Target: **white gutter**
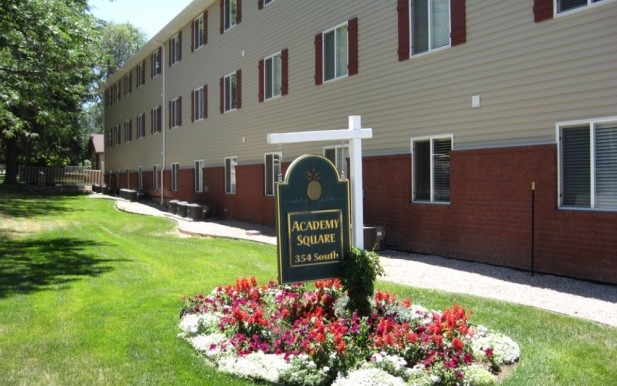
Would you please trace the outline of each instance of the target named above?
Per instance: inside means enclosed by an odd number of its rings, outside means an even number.
[[[154,43],[161,47],[161,53],[160,64],[162,72],[162,92],[161,96],[162,100],[161,107],[161,119],[160,126],[162,133],[162,158],[163,162],[160,171],[161,174],[160,179],[160,188],[161,192],[160,205],[163,206],[164,204],[164,172],[166,164],[166,134],[167,130],[164,124],[166,122],[165,118],[166,94],[166,69],[165,62],[166,64],[165,56],[166,52],[165,48],[165,44],[158,41],[154,39]]]

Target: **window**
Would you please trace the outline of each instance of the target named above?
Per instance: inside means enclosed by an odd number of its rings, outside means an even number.
[[[399,60],[402,61],[410,58],[410,54],[415,55],[446,47],[459,45],[466,42],[466,11],[465,0],[397,0],[398,24],[398,52]]]
[[[347,160],[349,157],[349,151],[348,146],[333,146],[324,148],[324,156],[330,160],[335,166],[338,172],[342,179],[347,173],[348,163],[347,165]]]
[[[221,113],[222,113],[241,108],[241,71],[240,70],[228,75],[221,79]]]
[[[116,102],[120,101],[121,99],[121,80],[117,80],[119,81],[115,83],[115,87],[114,89],[116,94],[115,98]]]
[[[120,145],[121,143],[121,129],[120,125],[116,125],[115,128],[115,143],[116,145]]]
[[[128,119],[130,120],[125,121],[124,124],[124,134],[125,142],[129,142],[132,141],[132,120]]]
[[[274,98],[283,95],[287,95],[288,91],[288,49],[282,50],[282,51],[259,61],[259,101],[262,102],[267,99]]]
[[[141,113],[143,114],[136,116],[136,121],[137,139],[144,137],[145,137],[145,113]]]
[[[171,38],[169,45],[170,49],[169,48],[170,56],[169,61],[170,66],[181,61],[182,57],[182,45],[181,41],[182,33],[181,31],[177,34]]]
[[[199,161],[195,161],[194,168],[194,184],[195,192],[203,192],[204,180],[203,176],[204,160],[197,160]]]
[[[259,0],[258,3],[258,9],[263,9],[263,7],[268,5],[269,4],[275,0]]]
[[[207,85],[199,88],[192,91],[191,95],[192,101],[191,106],[191,120],[196,121],[201,120],[207,117]]]
[[[162,49],[162,48],[158,47],[160,48],[156,50],[152,53],[151,58],[151,78],[153,78],[161,74]]]
[[[560,207],[617,210],[617,117],[609,119],[590,121],[583,121],[558,124],[559,150],[559,169],[560,185],[559,197]]]
[[[136,74],[136,87],[138,88],[144,85],[145,83],[145,61],[143,61],[137,65]]]
[[[116,169],[115,178],[115,187],[118,188],[120,187],[120,169]]]
[[[113,146],[114,142],[113,141],[113,128],[109,128],[107,131],[107,146]]]
[[[567,12],[573,10],[580,8],[589,6],[595,3],[599,3],[605,0],[556,0],[556,9],[557,13]]]
[[[124,75],[124,96],[130,95],[132,91],[132,73],[130,70],[128,73]]]
[[[143,190],[143,168],[144,167],[140,166],[138,168],[138,173],[137,188],[139,191]]]
[[[282,153],[266,153],[265,156],[264,166],[265,166],[264,176],[265,186],[265,196],[271,196],[275,195],[275,183],[282,180],[281,171]]]
[[[169,102],[169,127],[174,128],[178,127],[182,125],[182,97],[174,99]]]
[[[171,164],[171,190],[174,191],[178,191],[178,181],[179,167],[179,163],[176,162]]]
[[[411,143],[412,149],[412,201],[438,202],[449,202],[450,198],[450,156],[449,154],[452,149],[452,135],[448,136],[434,137],[412,139]]]
[[[343,24],[315,36],[315,83],[318,85],[328,81],[356,74],[358,73],[358,19],[354,18]]]
[[[238,157],[227,157],[224,159],[225,165],[225,194],[236,194],[236,169],[238,162]]]
[[[130,168],[126,168],[126,172],[125,177],[126,178],[125,183],[125,188],[130,189]]]
[[[151,134],[153,134],[161,131],[161,119],[162,111],[161,106],[160,106],[153,108],[151,111]]]
[[[158,165],[154,165],[153,168],[152,188],[154,191],[158,190]]]
[[[231,28],[240,22],[241,12],[240,10],[241,6],[241,0],[221,0],[220,4],[221,12],[221,33]]]
[[[207,42],[207,11],[202,15],[194,20],[191,29],[192,29],[191,42],[191,50],[194,51],[205,45]]]

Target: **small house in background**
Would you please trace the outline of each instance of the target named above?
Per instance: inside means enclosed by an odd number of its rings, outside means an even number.
[[[88,149],[89,159],[91,161],[92,169],[99,170],[104,170],[105,160],[104,138],[104,134],[92,134],[89,141],[88,145]]]

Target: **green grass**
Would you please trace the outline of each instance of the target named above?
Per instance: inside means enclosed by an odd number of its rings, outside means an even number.
[[[276,278],[276,249],[272,246],[231,240],[178,237],[172,220],[123,213],[116,210],[112,201],[91,198],[81,195],[51,195],[49,189],[26,186],[11,189],[0,185],[0,384],[8,385],[253,385],[250,381],[240,380],[219,374],[197,357],[187,343],[177,337],[177,324],[183,296],[207,292],[219,284],[232,283],[239,277],[255,275],[261,284]],[[504,385],[556,385],[571,384],[604,385],[614,382],[614,365],[617,361],[617,329],[526,307],[474,297],[380,283],[378,287],[387,289],[427,307],[441,309],[456,303],[475,310],[471,322],[486,325],[508,335],[521,344],[522,358],[520,363],[505,381]]]

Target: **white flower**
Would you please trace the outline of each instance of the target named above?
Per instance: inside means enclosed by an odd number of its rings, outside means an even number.
[[[244,357],[223,357],[217,362],[219,371],[229,373],[244,378],[248,378],[264,380],[270,382],[277,382],[279,378],[279,374],[283,371],[291,368],[291,365],[280,356],[273,354],[265,354],[260,351],[251,353]]]
[[[339,376],[331,386],[404,386],[405,382],[401,378],[395,377],[382,370],[375,368],[364,368],[362,369],[350,372],[346,377],[342,378]]]

